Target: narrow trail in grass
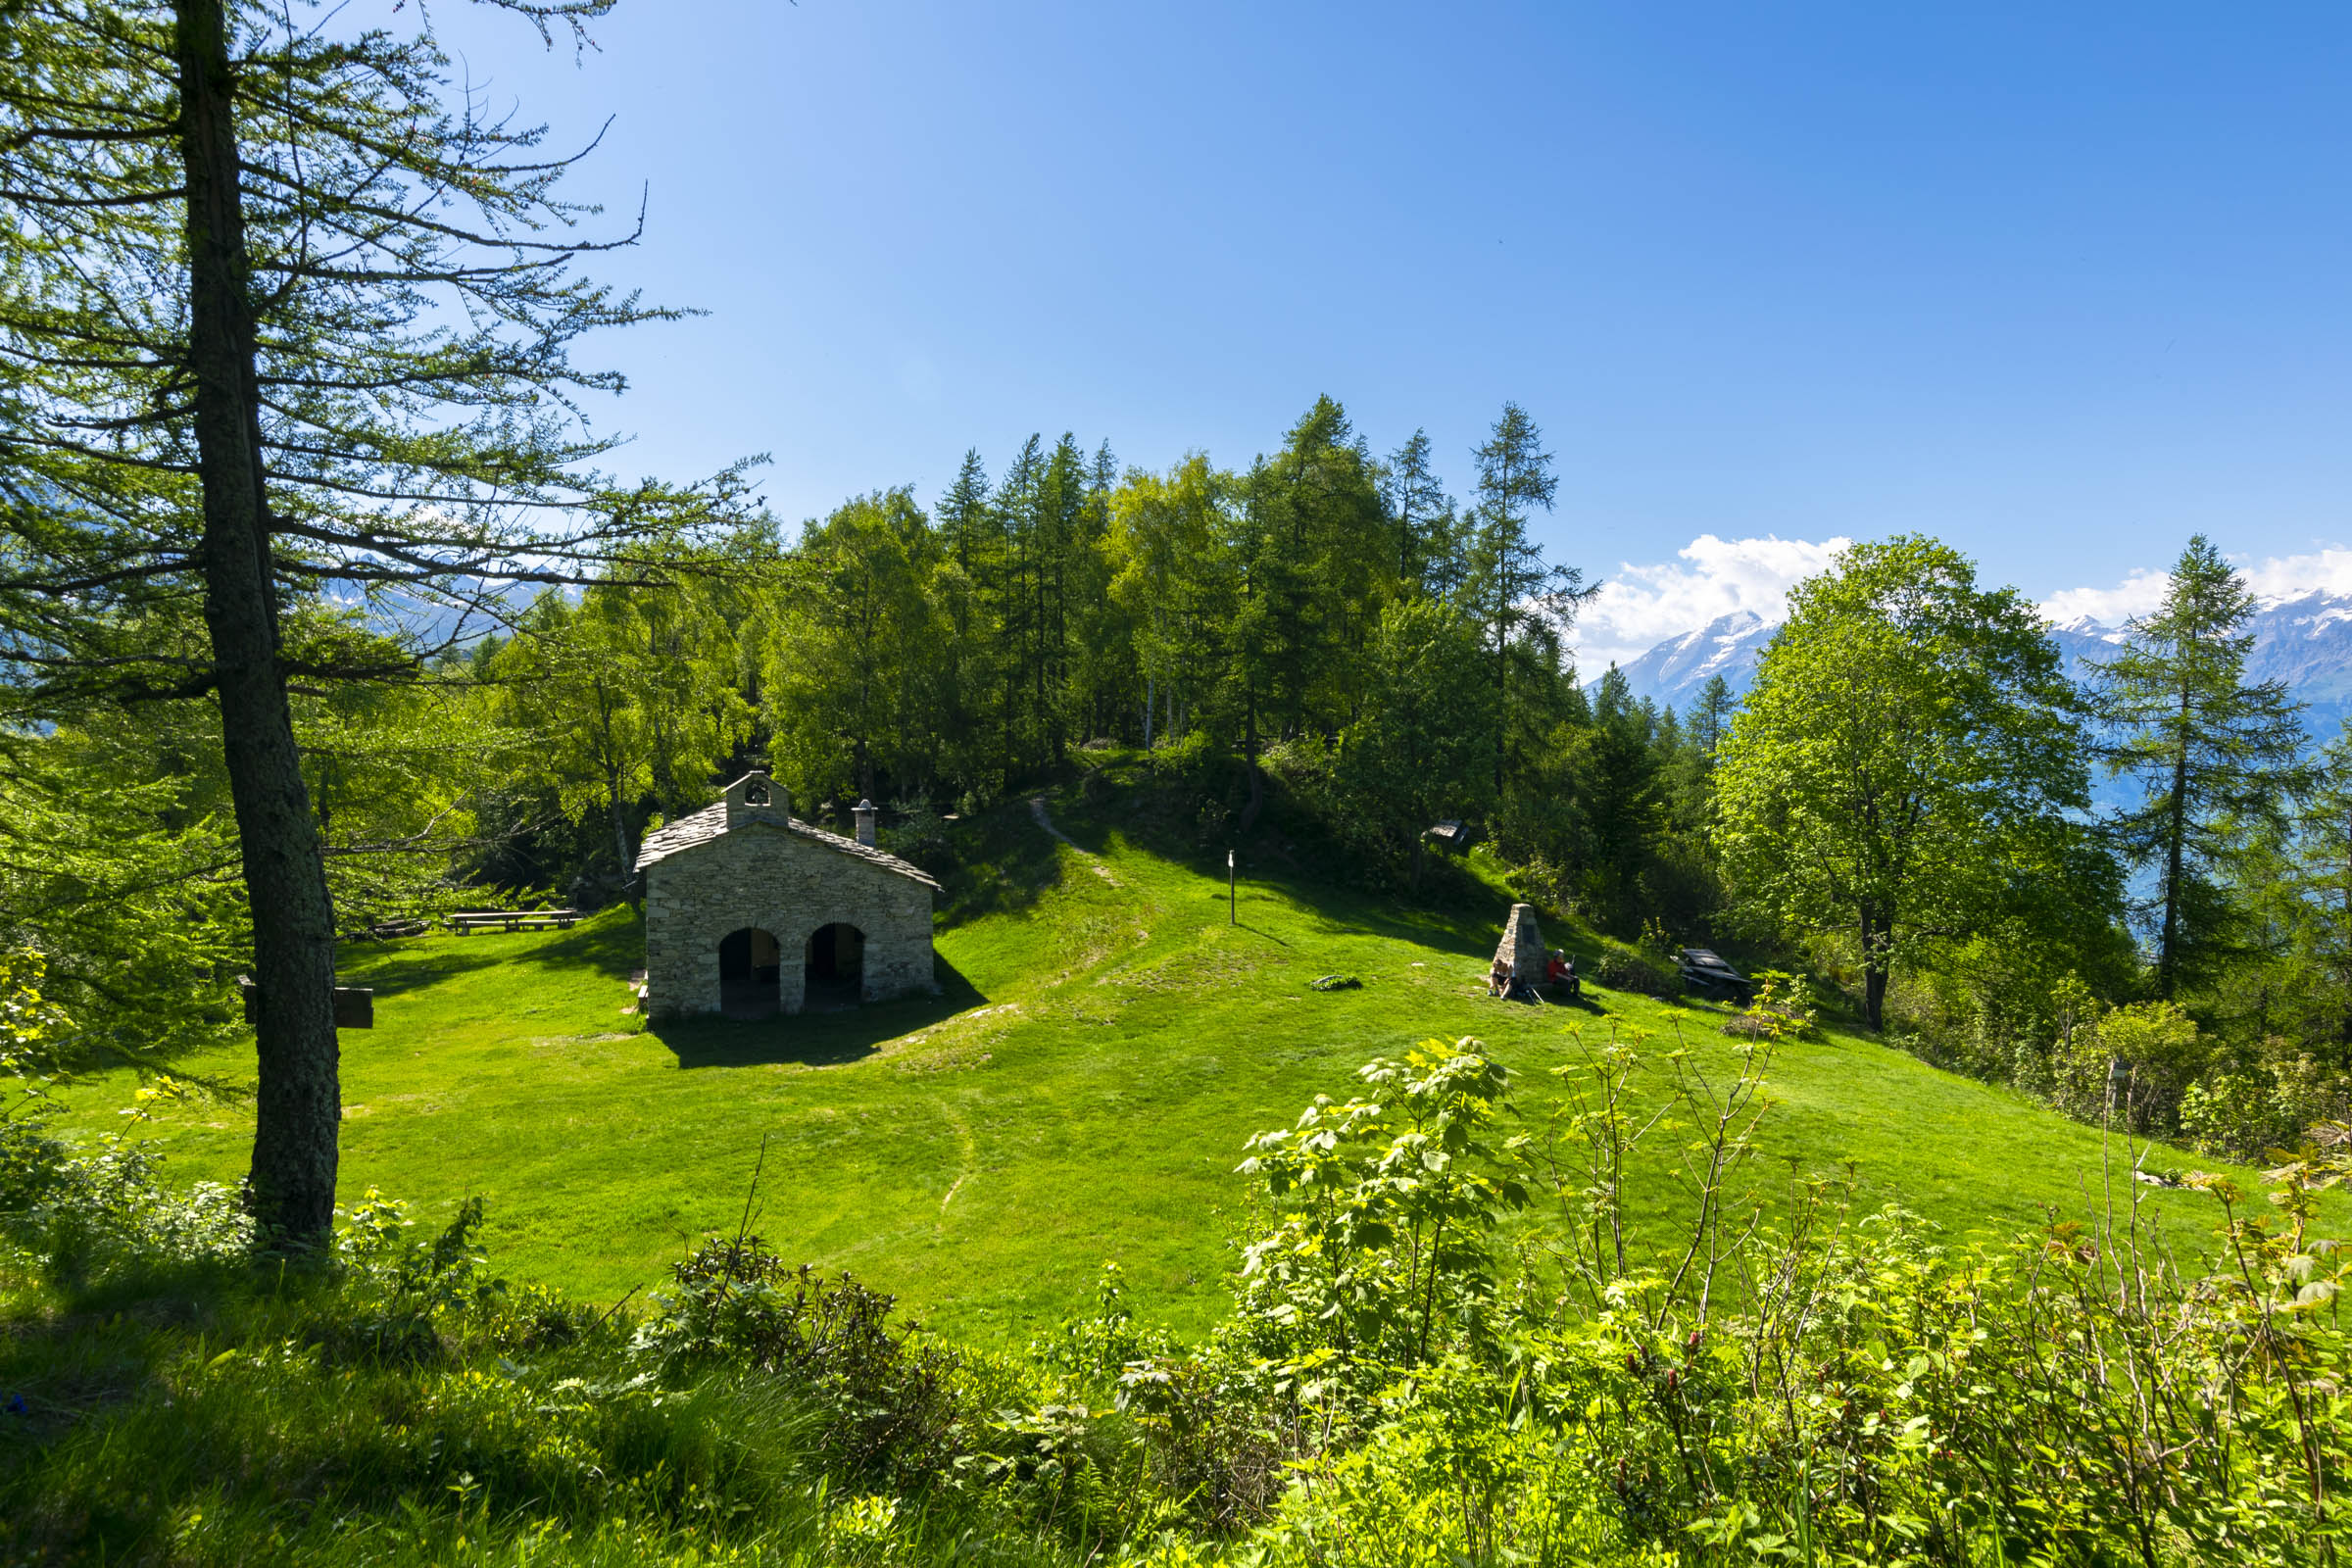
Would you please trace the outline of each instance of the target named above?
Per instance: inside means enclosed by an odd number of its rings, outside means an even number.
[[[1118,886],[1117,877],[1102,862],[1101,858],[1069,838],[1053,822],[1043,794],[1031,796],[1028,803],[1032,816],[1038,826],[1058,843],[1077,853],[1097,875],[1112,886]]]

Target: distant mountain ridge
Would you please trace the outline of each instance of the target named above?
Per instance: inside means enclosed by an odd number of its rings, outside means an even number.
[[[2316,590],[2300,596],[2265,601],[2249,624],[2256,641],[2247,667],[2251,680],[2283,680],[2293,698],[2306,705],[2305,725],[2317,741],[2331,740],[2352,710],[2352,595]],[[1697,630],[1662,641],[1620,668],[1635,695],[1686,710],[1712,675],[1721,674],[1736,694],[1743,695],[1752,682],[1759,657],[1779,626],[1749,610],[1717,618]],[[2050,628],[2074,677],[2082,679],[2085,660],[2110,657],[2122,634],[2121,625],[2080,616]]]

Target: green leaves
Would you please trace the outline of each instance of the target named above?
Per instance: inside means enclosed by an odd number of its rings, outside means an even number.
[[[1338,1363],[1321,1385],[1349,1397],[1366,1397],[1382,1378],[1484,1339],[1482,1320],[1494,1297],[1492,1235],[1500,1213],[1526,1204],[1526,1190],[1502,1164],[1490,1131],[1507,1102],[1507,1076],[1475,1040],[1423,1042],[1401,1061],[1377,1057],[1358,1071],[1367,1095],[1342,1103],[1319,1096],[1294,1128],[1255,1135],[1240,1171],[1258,1179],[1268,1212],[1244,1251],[1239,1309],[1253,1344],[1285,1367]]]
[[[2087,808],[2087,758],[2074,692],[2038,615],[2013,589],[1980,590],[1971,563],[1942,545],[1915,535],[1849,548],[1831,570],[1792,591],[1790,618],[1763,656],[1755,688],[1722,745],[1717,775],[1718,848],[1753,913],[1787,929],[1847,932],[1866,977],[1866,1012],[1879,1027],[1887,974],[1910,949],[1988,927],[2007,914],[2033,918],[2039,928],[2102,915],[2113,896],[2112,874],[2087,848],[2078,816]]]

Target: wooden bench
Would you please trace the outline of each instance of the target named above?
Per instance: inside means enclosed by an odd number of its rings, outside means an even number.
[[[391,940],[424,935],[429,927],[423,918],[413,917],[370,924],[364,928],[363,935],[375,940]]]
[[[463,936],[478,930],[502,930],[509,933],[566,928],[586,916],[576,909],[565,908],[555,910],[520,911],[469,911],[454,913],[448,918],[456,934]]]

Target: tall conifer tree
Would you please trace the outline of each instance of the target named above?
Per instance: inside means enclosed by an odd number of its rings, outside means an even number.
[[[1499,715],[1493,746],[1495,791],[1503,789],[1510,706],[1510,648],[1516,632],[1533,615],[1548,615],[1563,623],[1572,619],[1577,606],[1593,590],[1583,587],[1581,568],[1548,564],[1531,526],[1534,512],[1552,510],[1557,488],[1551,454],[1543,448],[1541,430],[1518,405],[1507,402],[1488,440],[1474,451],[1479,474],[1478,501],[1471,517],[1465,592],[1472,611],[1485,629]]]
[[[1396,530],[1396,573],[1400,579],[1435,597],[1449,598],[1459,584],[1460,566],[1455,528],[1455,508],[1431,465],[1431,441],[1424,429],[1419,429],[1388,460],[1382,491]]]
[[[2251,591],[2206,537],[2193,536],[2171,571],[2161,607],[2130,623],[2122,653],[2090,667],[2107,737],[2101,752],[2111,774],[2131,776],[2141,785],[2141,803],[2116,816],[2109,828],[2123,859],[2154,875],[2153,894],[2139,904],[2140,924],[2154,948],[2158,993],[2172,998],[2183,982],[2205,977],[2233,951],[2235,915],[2222,870],[2244,824],[2278,826],[2294,782],[2304,731],[2282,682],[2247,683],[2244,669],[2254,639],[2244,628],[2256,606]]]
[[[0,423],[9,447],[0,634],[24,681],[10,692],[11,720],[43,723],[62,705],[126,696],[207,698],[218,707],[252,914],[260,1075],[250,1195],[257,1215],[279,1235],[315,1242],[332,1221],[339,1106],[332,909],[291,718],[288,684],[416,675],[431,652],[321,635],[316,610],[331,587],[470,612],[488,580],[594,581],[652,527],[700,502],[657,490],[616,492],[586,467],[611,447],[570,416],[580,390],[618,390],[618,377],[574,369],[567,350],[581,333],[660,315],[571,274],[594,245],[566,233],[585,211],[558,195],[569,159],[546,151],[539,131],[475,112],[420,10],[379,30],[342,34],[248,0],[24,0],[8,7],[0,62],[0,239],[13,288],[0,332]],[[600,16],[612,0],[494,0],[547,30]]]

